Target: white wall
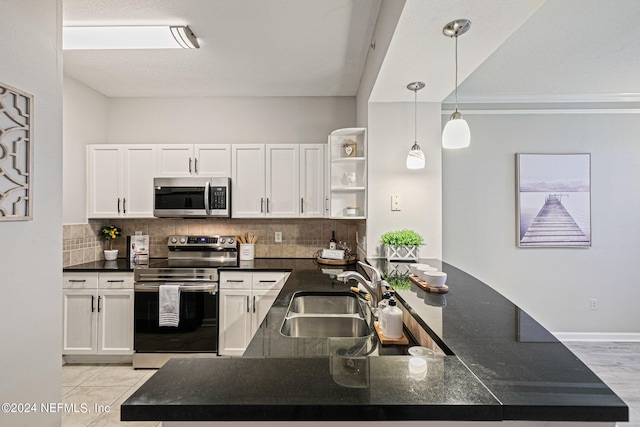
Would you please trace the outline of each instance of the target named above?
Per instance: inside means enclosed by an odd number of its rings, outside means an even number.
[[[463,112],[471,127],[472,143],[469,149],[445,151],[443,157],[444,260],[472,274],[500,291],[552,331],[568,333],[640,333],[640,281],[638,277],[638,259],[640,236],[640,147],[638,140],[640,121],[638,114],[472,114]],[[532,153],[591,153],[592,207],[592,247],[587,249],[516,248],[516,217],[515,156],[517,152]],[[597,298],[599,307],[597,311],[590,311],[589,301]]]
[[[325,143],[331,131],[345,127],[353,127],[355,120],[355,97],[204,97],[200,98],[110,98],[109,105],[108,138],[110,143],[295,143]]]
[[[367,228],[367,256],[375,258],[384,256],[379,242],[381,235],[388,231],[403,229],[412,229],[424,237],[426,244],[420,250],[421,257],[442,258],[442,193],[440,133],[440,103],[418,103],[418,142],[426,156],[426,168],[417,170],[407,170],[406,165],[406,157],[415,139],[414,116],[414,103],[369,103],[368,209]],[[401,211],[391,211],[391,197],[395,194],[400,195]]]
[[[61,401],[62,204],[62,110],[61,1],[19,0],[2,0],[0,4],[0,51],[3,55],[0,70],[0,81],[34,95],[33,126],[34,167],[32,176],[33,190],[33,221],[0,221],[0,315],[0,335],[2,339],[0,354],[0,402],[34,402],[38,404]],[[38,413],[26,414],[0,413],[0,426],[54,426],[60,424],[60,414],[43,414],[38,406]]]
[[[63,154],[63,189],[63,220],[64,224],[86,223],[86,148],[86,144],[103,144],[107,143],[108,98],[100,93],[74,79],[64,76],[63,130],[64,147]]]
[[[376,48],[370,48],[367,55],[364,68],[358,89],[356,109],[357,115],[357,120],[356,125],[359,127],[369,127],[369,100],[377,78],[392,39],[406,0],[383,0],[380,9],[372,38],[372,42]]]

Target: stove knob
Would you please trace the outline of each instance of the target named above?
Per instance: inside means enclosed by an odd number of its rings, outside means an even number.
[[[176,242],[177,244],[178,239],[176,237],[172,237],[174,238],[171,238],[171,243],[175,244]]]
[[[186,243],[186,239],[185,237],[181,237],[180,239],[180,243],[182,244]]]
[[[233,237],[230,237],[228,240],[228,244],[230,244],[230,245],[235,243],[235,241]]]
[[[222,237],[219,239],[219,243],[221,244],[224,244],[225,243],[225,239],[226,238]]]

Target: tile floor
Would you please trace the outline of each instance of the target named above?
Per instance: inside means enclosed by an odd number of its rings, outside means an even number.
[[[63,365],[62,372],[62,399],[65,404],[75,403],[77,408],[81,408],[80,404],[85,404],[88,410],[84,413],[63,413],[62,420],[62,427],[100,427],[105,426],[152,427],[161,426],[160,422],[120,422],[120,405],[143,383],[152,376],[155,370],[135,370],[129,365],[71,365]]]
[[[151,427],[161,426],[161,423],[151,422],[120,422],[120,405],[143,383],[153,374],[156,370],[133,370],[131,366],[115,365],[64,365],[62,371],[62,391],[64,403],[86,404],[89,410],[87,414],[75,413],[63,414],[62,427],[98,427],[102,426]],[[640,427],[640,343],[580,342],[567,342],[567,346],[605,382],[630,407],[630,421],[617,424],[621,427]],[[96,412],[94,404],[109,408],[109,412]]]

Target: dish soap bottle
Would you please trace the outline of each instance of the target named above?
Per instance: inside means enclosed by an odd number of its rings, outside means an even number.
[[[389,301],[392,295],[393,294],[389,291],[385,291],[383,295],[383,299],[379,302],[378,307],[378,327],[382,330],[384,330],[385,317],[384,316],[384,311],[388,306]]]
[[[385,308],[383,316],[384,318],[384,327],[382,332],[383,336],[393,339],[397,339],[402,337],[403,333],[403,315],[402,311],[397,306],[396,299],[390,299],[388,303],[388,307]]]
[[[336,249],[337,243],[336,245],[335,235],[335,231],[332,231],[332,236],[329,242],[329,249]]]

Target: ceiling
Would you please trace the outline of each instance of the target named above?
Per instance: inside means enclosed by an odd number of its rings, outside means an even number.
[[[355,96],[371,44],[375,39],[374,28],[382,2],[403,0],[63,0],[63,25],[152,24],[188,24],[198,38],[201,48],[141,51],[64,51],[64,72],[109,97],[294,96]],[[451,102],[454,85],[454,41],[442,35],[442,26],[453,19],[466,18],[472,21],[471,31],[459,38],[459,59],[460,101],[478,102],[497,97],[511,99],[593,94],[639,94],[640,36],[622,29],[633,28],[640,17],[640,0],[563,0],[407,0],[371,95],[370,102],[413,101],[413,93],[405,88],[411,81],[424,81],[427,87],[419,93],[419,101]]]
[[[63,0],[63,25],[146,25],[159,24],[188,25],[198,38],[201,49],[85,51],[64,51],[64,73],[110,97],[237,96],[355,96],[379,10],[380,0]]]

